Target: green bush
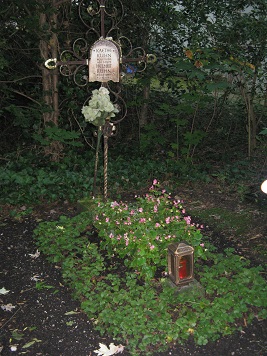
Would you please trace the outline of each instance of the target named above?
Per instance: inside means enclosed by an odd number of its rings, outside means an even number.
[[[165,189],[158,189],[158,183],[155,179],[149,191],[144,197],[140,197],[132,204],[114,201],[109,204],[98,202],[94,219],[94,225],[97,229],[101,241],[100,246],[107,252],[109,259],[115,254],[122,259],[127,267],[137,270],[141,278],[149,281],[153,278],[158,267],[164,267],[166,264],[166,256],[167,246],[175,240],[186,241],[195,248],[195,252],[196,258],[203,255],[203,249],[200,245],[201,239],[201,233],[191,225],[191,217],[182,215],[185,213],[180,201],[171,199],[171,195],[166,193]]]

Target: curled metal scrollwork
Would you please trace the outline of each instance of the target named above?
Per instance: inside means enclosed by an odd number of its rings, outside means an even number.
[[[126,75],[129,77],[146,70],[147,64],[155,62],[156,58],[153,54],[146,54],[146,51],[141,47],[133,47],[132,42],[126,37],[121,35],[118,25],[121,21],[124,15],[124,9],[121,0],[81,0],[79,3],[79,17],[83,23],[88,29],[84,38],[79,38],[75,40],[71,49],[66,50],[61,53],[59,62],[56,58],[47,60],[44,65],[49,69],[54,69],[59,66],[60,73],[64,76],[73,76],[75,84],[81,87],[85,87],[88,83],[89,79],[89,66],[90,48],[86,38],[92,42],[94,36],[97,41],[99,38],[114,39],[120,50],[121,74],[122,79]]]
[[[97,38],[102,37],[118,37],[114,35],[119,29],[118,26],[122,19],[124,15],[124,8],[121,0],[82,0],[79,4],[79,16],[82,22],[88,29],[86,33],[87,38],[89,38],[89,35],[93,33]],[[103,19],[105,16],[105,24]]]
[[[89,46],[87,42],[84,38],[79,38],[74,41],[73,45],[71,50],[66,50],[61,53],[59,65],[60,65],[60,73],[64,76],[73,76],[75,84],[81,87],[86,86],[88,82],[88,59],[87,59],[89,51]]]

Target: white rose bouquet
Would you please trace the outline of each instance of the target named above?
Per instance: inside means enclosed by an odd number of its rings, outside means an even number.
[[[104,88],[105,87],[100,87],[100,89],[93,90],[91,99],[89,101],[89,105],[82,108],[82,113],[85,117],[85,121],[92,123],[96,126],[103,126],[107,117],[114,117],[119,111],[117,107],[111,102],[108,89]]]

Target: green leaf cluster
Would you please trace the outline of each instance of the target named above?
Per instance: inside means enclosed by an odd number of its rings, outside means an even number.
[[[244,323],[249,323],[254,318],[267,318],[267,303],[266,299],[267,285],[262,275],[262,267],[250,267],[249,261],[235,254],[231,248],[219,253],[206,238],[202,237],[204,247],[202,255],[196,246],[195,275],[203,288],[178,293],[170,284],[167,278],[153,278],[149,280],[143,273],[140,279],[140,273],[124,262],[127,257],[124,247],[119,244],[113,246],[113,257],[109,245],[105,243],[104,234],[100,234],[102,224],[98,225],[98,235],[94,229],[96,212],[104,211],[103,205],[99,206],[93,200],[89,210],[72,218],[62,217],[57,221],[40,223],[35,232],[37,247],[49,260],[61,266],[63,277],[71,288],[75,297],[81,301],[81,307],[93,321],[97,330],[103,335],[108,333],[113,339],[125,344],[127,339],[127,349],[134,355],[151,355],[156,351],[163,351],[177,343],[182,343],[192,336],[198,345],[204,345],[236,330],[242,330]],[[127,209],[121,203],[119,208],[111,219],[127,221]],[[158,247],[159,260],[155,262],[156,267],[162,267],[162,263],[166,256],[166,249]],[[145,199],[138,199],[138,208],[143,208],[144,217],[151,218],[151,211],[145,209]],[[136,255],[143,244],[142,239],[147,242],[144,235],[141,239],[136,241]],[[131,225],[125,225],[125,233],[131,229]],[[110,202],[105,204],[108,212],[111,208]],[[166,224],[165,231],[166,235],[171,224]],[[103,230],[107,229],[107,225],[103,223]],[[170,204],[164,208],[172,209]],[[178,213],[173,210],[173,217]],[[116,256],[126,256],[120,259]],[[197,241],[193,237],[191,242]]]

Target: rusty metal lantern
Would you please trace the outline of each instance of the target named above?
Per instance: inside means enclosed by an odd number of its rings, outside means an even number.
[[[188,284],[193,281],[194,269],[194,248],[186,243],[180,242],[182,243],[173,243],[168,246],[168,272],[170,280],[177,286],[184,285]]]

